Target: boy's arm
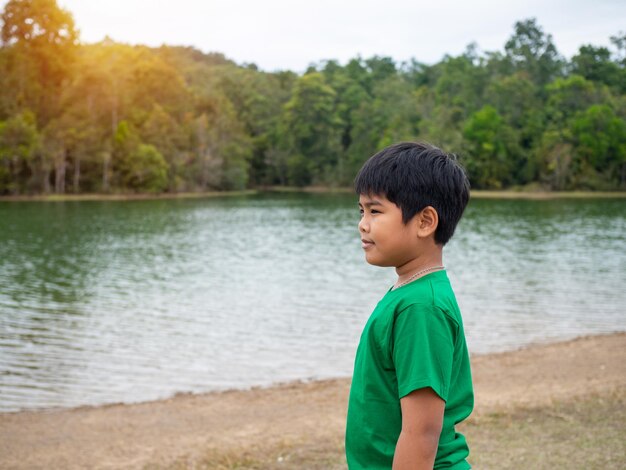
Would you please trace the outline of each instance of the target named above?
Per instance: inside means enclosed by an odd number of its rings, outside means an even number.
[[[433,468],[442,427],[445,403],[431,388],[429,387],[416,390],[400,399],[402,418],[402,429],[396,445],[393,462],[393,470],[432,470]]]

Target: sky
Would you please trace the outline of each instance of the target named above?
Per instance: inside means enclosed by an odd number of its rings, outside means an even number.
[[[551,34],[559,52],[570,59],[582,44],[610,46],[609,37],[626,30],[626,0],[528,0],[522,1],[500,0],[389,0],[385,1],[363,0],[116,0],[56,0],[59,5],[73,13],[82,42],[97,42],[108,36],[119,42],[157,46],[163,44],[193,46],[205,52],[220,52],[238,63],[254,63],[265,71],[285,70],[304,71],[309,64],[333,58],[343,64],[353,57],[390,56],[399,62],[411,59],[430,64],[440,61],[445,54],[460,55],[469,43],[476,42],[482,51],[502,50],[506,41],[511,35],[516,21],[534,17],[545,32]],[[8,0],[0,0],[3,9]]]

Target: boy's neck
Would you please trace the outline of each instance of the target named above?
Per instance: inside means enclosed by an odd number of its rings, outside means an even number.
[[[396,266],[396,272],[398,276],[398,282],[402,282],[418,272],[426,269],[443,266],[442,246],[436,245],[433,249],[419,255],[400,266]]]

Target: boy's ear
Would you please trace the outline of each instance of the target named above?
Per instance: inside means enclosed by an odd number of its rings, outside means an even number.
[[[434,234],[438,226],[438,214],[436,210],[431,206],[427,206],[419,212],[416,216],[417,230],[417,236],[420,238],[425,238],[430,236]]]

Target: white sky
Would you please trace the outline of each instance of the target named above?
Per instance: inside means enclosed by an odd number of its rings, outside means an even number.
[[[514,22],[534,16],[546,32],[551,34],[560,53],[568,57],[574,55],[581,44],[609,45],[609,37],[626,29],[626,0],[527,0],[523,1],[497,0],[388,0],[383,2],[371,0],[168,0],[57,0],[58,4],[72,12],[83,42],[96,42],[108,35],[114,40],[133,44],[160,45],[191,45],[205,52],[221,52],[238,63],[253,62],[265,70],[289,69],[300,73],[311,63],[326,59],[336,59],[343,63],[359,54],[363,57],[378,55],[390,56],[399,62],[413,57],[422,62],[436,63],[447,53],[453,55],[461,54],[469,42],[476,41],[482,50],[503,50],[505,41],[512,35]],[[0,0],[3,9],[8,0]]]

